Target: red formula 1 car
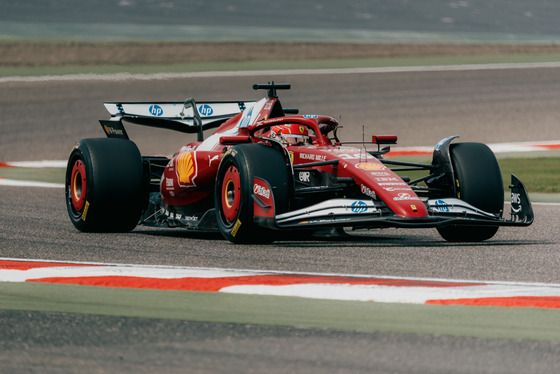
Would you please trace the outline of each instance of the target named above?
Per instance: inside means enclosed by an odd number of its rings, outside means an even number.
[[[331,117],[319,115],[297,115],[297,110],[284,110],[277,96],[277,90],[291,88],[286,84],[271,83],[252,87],[257,90],[267,90],[269,96],[259,101],[207,102],[196,103],[193,99],[178,103],[105,103],[112,119],[99,121],[108,138],[82,139],[75,145],[70,155],[66,175],[66,203],[70,219],[78,230],[94,232],[128,232],[139,224],[186,228],[192,230],[219,230],[227,240],[237,243],[258,243],[274,241],[284,231],[342,228],[364,229],[389,227],[418,228],[435,227],[444,239],[451,241],[480,241],[492,238],[500,226],[529,226],[533,221],[533,212],[525,187],[515,176],[511,177],[511,210],[508,218],[504,218],[504,189],[498,162],[489,148],[481,143],[452,143],[456,136],[445,138],[435,146],[431,165],[387,160],[382,156],[391,150],[387,144],[396,144],[397,136],[373,136],[371,143],[341,141],[337,136],[338,122]],[[142,156],[123,126],[123,122],[170,129],[186,133],[198,133],[198,141],[185,145],[172,158]],[[404,171],[425,174],[413,180],[397,175]],[[203,131],[214,128],[216,132],[204,139]]]

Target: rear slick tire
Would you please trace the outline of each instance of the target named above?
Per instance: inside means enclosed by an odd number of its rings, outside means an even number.
[[[144,185],[143,161],[139,151],[134,143],[126,139],[95,138],[80,140],[73,149],[68,160],[65,182],[65,193],[67,210],[71,221],[78,230],[85,232],[127,232],[133,230],[138,223],[147,201],[147,190]]]
[[[477,208],[490,213],[499,214],[503,213],[504,197],[503,181],[500,168],[495,156],[488,146],[480,143],[457,143],[450,146],[451,159],[455,176],[456,196]],[[444,239],[451,242],[479,242],[492,238],[498,230],[499,226],[472,226],[453,225],[436,229]]]

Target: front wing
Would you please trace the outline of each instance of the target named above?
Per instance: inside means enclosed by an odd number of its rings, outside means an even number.
[[[512,174],[512,182],[510,186],[512,196],[510,215],[509,219],[504,219],[501,214],[496,214],[483,211],[457,198],[447,198],[429,199],[425,201],[429,213],[428,217],[414,218],[409,218],[396,215],[387,208],[384,203],[370,200],[348,199],[332,199],[298,210],[276,215],[273,225],[276,229],[316,228],[340,226],[363,228],[401,227],[406,228],[419,228],[440,227],[453,225],[476,226],[530,226],[534,219],[532,207],[525,187],[519,179]]]

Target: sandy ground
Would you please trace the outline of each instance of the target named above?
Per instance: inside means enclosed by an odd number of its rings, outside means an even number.
[[[0,66],[49,66],[72,65],[100,65],[104,64],[119,65],[224,62],[324,59],[347,58],[442,56],[505,55],[548,54],[560,53],[560,45],[476,44],[367,44],[299,43],[263,42],[245,43],[241,42],[189,43],[142,43],[138,42],[104,43],[62,42],[2,42],[0,46]]]

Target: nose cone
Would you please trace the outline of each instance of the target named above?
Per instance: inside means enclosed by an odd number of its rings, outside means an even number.
[[[393,197],[393,201],[385,201],[391,210],[396,214],[403,217],[411,218],[415,218],[424,217],[428,216],[428,212],[426,207],[424,203],[415,195],[411,195],[407,193],[408,196],[399,196]]]

